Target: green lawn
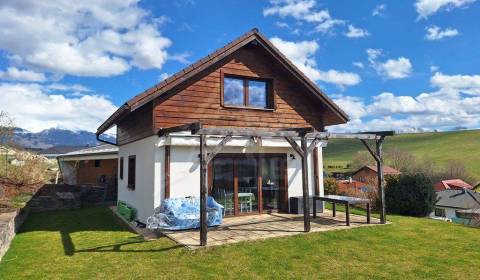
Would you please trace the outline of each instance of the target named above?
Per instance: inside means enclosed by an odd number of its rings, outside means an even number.
[[[146,242],[120,225],[107,208],[88,208],[80,210],[32,214],[14,240],[10,249],[0,264],[0,279],[176,279],[202,278],[207,279],[236,278],[243,279],[283,279],[287,278],[328,279],[479,279],[480,271],[478,263],[480,259],[480,230],[427,219],[390,216],[391,225],[301,235],[190,251],[165,238],[154,241]]]
[[[469,131],[463,131],[407,134],[399,134],[393,137],[387,137],[385,144],[385,149],[396,147],[410,152],[420,159],[426,155],[439,164],[443,164],[451,160],[459,160],[465,165],[470,174],[480,180],[480,161],[478,158],[480,147],[480,130],[473,130]],[[352,161],[353,156],[359,151],[367,151],[359,140],[348,139],[331,139],[324,152],[324,165],[341,165],[345,166]]]

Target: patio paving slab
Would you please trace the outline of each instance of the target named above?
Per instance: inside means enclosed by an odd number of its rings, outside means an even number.
[[[308,234],[303,231],[303,215],[288,214],[280,213],[255,215],[225,218],[223,224],[217,227],[213,227],[209,228],[207,236],[207,246],[213,246],[229,244],[246,241],[260,240],[268,238],[280,237],[301,234]],[[376,218],[371,217],[371,223],[367,225],[366,217],[352,214],[350,216],[350,225],[348,228],[345,223],[345,213],[341,212],[336,212],[336,217],[332,217],[332,212],[326,209],[323,213],[318,213],[316,218],[311,217],[311,232],[319,232],[354,228],[359,227],[381,225],[380,220]],[[199,244],[199,230],[188,230],[186,231],[161,231],[161,233],[174,241],[191,249],[197,249],[202,247]]]

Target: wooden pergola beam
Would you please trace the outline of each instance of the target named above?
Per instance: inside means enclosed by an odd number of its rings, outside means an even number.
[[[162,136],[167,135],[171,133],[178,132],[186,131],[190,131],[193,133],[191,134],[196,134],[197,131],[202,128],[202,126],[201,122],[196,122],[192,123],[182,125],[166,128],[162,128],[158,130],[158,136]]]

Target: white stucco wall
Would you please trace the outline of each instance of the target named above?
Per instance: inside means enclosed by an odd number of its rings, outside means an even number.
[[[124,173],[123,180],[118,178],[118,200],[124,202],[137,209],[137,219],[143,222],[153,213],[154,208],[160,204],[160,198],[162,195],[163,188],[161,184],[163,176],[161,170],[163,170],[163,147],[157,147],[158,137],[153,136],[121,146],[119,148],[119,157],[124,157]],[[132,190],[127,187],[128,179],[128,156],[136,155],[136,173],[135,190]]]
[[[170,197],[199,196],[200,181],[199,164],[199,148],[196,139],[187,139],[183,142],[178,139],[171,139],[170,144],[172,144],[171,149],[170,188]],[[302,185],[301,158],[289,145],[287,142],[278,141],[272,142],[266,141],[262,141],[262,146],[254,145],[248,141],[238,140],[223,148],[221,153],[280,153],[287,154],[288,196],[303,196]],[[313,157],[311,153],[308,158],[309,168],[309,188],[310,196],[314,194],[315,188],[313,166]],[[319,165],[318,163],[319,172],[318,170],[320,185],[320,194],[323,194],[323,170],[322,151],[321,144],[319,144],[318,155]],[[295,159],[290,158],[290,154],[295,155]],[[212,144],[217,142],[212,141]]]
[[[150,137],[119,147],[119,157],[124,157],[124,178],[118,182],[118,199],[127,203],[137,209],[137,219],[145,223],[147,217],[152,214],[155,208],[159,206],[165,195],[164,184],[164,144],[170,145],[170,197],[199,196],[200,181],[199,162],[199,142],[198,137],[178,135],[166,138]],[[302,196],[302,184],[301,159],[286,141],[275,139],[270,140],[266,139],[262,141],[261,145],[252,143],[250,139],[233,139],[220,153],[282,153],[287,154],[288,196]],[[131,154],[136,156],[136,190],[127,189],[128,167],[128,158]],[[326,143],[319,143],[318,148],[320,194],[323,194],[323,171],[322,148]],[[315,190],[312,153],[308,156],[309,170],[309,181],[310,193],[312,196]],[[214,139],[207,142],[210,148],[221,141],[219,137],[218,141]],[[290,158],[289,154],[295,154],[295,159]]]
[[[430,212],[430,217],[436,219],[442,219],[440,220],[456,218],[456,212],[454,211],[458,210],[458,209],[446,207],[436,206],[435,208],[445,209],[445,217],[439,217],[435,216],[435,209],[431,214]]]

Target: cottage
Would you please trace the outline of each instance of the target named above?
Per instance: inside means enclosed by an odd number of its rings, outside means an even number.
[[[106,200],[116,200],[117,188],[118,156],[118,149],[116,146],[108,144],[104,144],[98,146],[86,148],[64,154],[57,157],[61,173],[62,173],[63,183],[71,185],[86,185],[105,188],[108,196]]]
[[[365,165],[357,170],[352,176],[353,179],[360,182],[372,184],[376,184],[377,180],[378,173],[377,170],[377,166],[371,165]],[[389,166],[384,166],[383,168],[383,172],[385,176],[397,176],[401,174],[401,172]]]
[[[480,193],[475,192],[467,189],[462,189],[460,190],[446,190],[437,192],[437,199],[434,211],[430,215],[431,218],[447,220],[451,220],[455,222],[464,223],[466,222],[465,219],[470,219],[469,214],[480,213]]]
[[[323,195],[323,174],[322,151],[329,133],[324,132],[326,126],[345,123],[349,118],[333,101],[302,73],[257,30],[253,29],[227,45],[131,99],[122,106],[97,129],[97,138],[102,141],[101,134],[116,125],[117,133],[116,144],[119,150],[118,199],[135,208],[139,222],[144,222],[166,198],[195,196],[201,198],[201,220],[205,221],[205,196],[210,195],[225,207],[225,214],[233,216],[265,213],[274,211],[287,212],[290,206],[290,198],[303,196],[304,200],[313,195]],[[359,134],[350,137],[375,140],[378,145],[389,133],[380,135],[372,134]],[[309,231],[308,203],[304,203],[305,230]],[[206,243],[206,223],[201,225],[202,244]]]

